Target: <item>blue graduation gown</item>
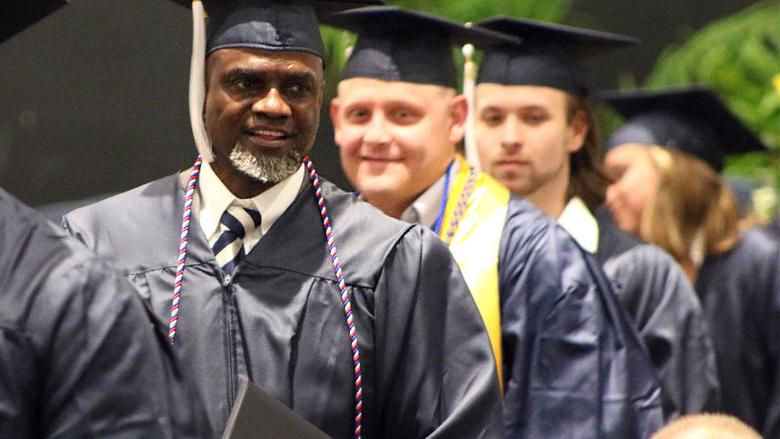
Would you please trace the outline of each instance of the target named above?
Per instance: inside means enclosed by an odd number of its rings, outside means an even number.
[[[504,410],[506,438],[646,438],[663,425],[659,383],[654,368],[638,335],[594,257],[580,247],[559,225],[524,200],[511,197],[498,258],[500,285],[502,342],[504,362],[505,394]]]
[[[132,287],[117,277],[111,269],[63,231],[0,189],[0,350],[0,438],[152,438],[207,437],[210,433],[204,423],[198,421],[197,404],[183,386],[167,345]]]
[[[364,437],[445,437],[494,438],[502,436],[500,391],[492,351],[476,306],[446,246],[429,231],[386,217],[372,207],[324,181],[323,191],[330,213],[339,254],[351,294],[361,353],[363,379]],[[334,438],[352,438],[353,411],[353,363],[341,300],[326,247],[319,211],[311,188],[305,184],[292,204],[240,264],[229,281],[220,270],[195,217],[190,225],[190,244],[175,349],[194,378],[207,406],[208,417],[218,432],[223,430],[241,375],[246,377]],[[157,317],[168,321],[185,187],[178,173],[69,214],[66,218],[67,229],[98,253],[112,260],[150,302]]]
[[[665,419],[669,420],[681,415],[704,412],[714,412],[720,410],[720,391],[714,349],[703,311],[693,286],[674,259],[661,249],[619,229],[606,209],[600,207],[595,213],[599,229],[599,244],[596,256],[613,285],[620,300],[635,324],[647,348],[661,380]]]
[[[743,233],[737,247],[723,254],[706,258],[696,276],[695,287],[700,296],[711,331],[716,353],[722,391],[723,410],[740,418],[755,428],[767,438],[780,437],[780,387],[780,363],[778,358],[780,326],[780,251],[776,241],[769,239],[762,230],[752,229]]]

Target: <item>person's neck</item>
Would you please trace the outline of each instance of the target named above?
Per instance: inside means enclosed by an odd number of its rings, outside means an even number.
[[[455,159],[454,151],[452,157],[444,164],[441,172],[427,185],[420,191],[411,197],[399,198],[396,192],[390,192],[370,194],[363,192],[362,196],[365,201],[382,211],[385,214],[396,219],[400,219],[404,212],[424,193],[432,186],[446,173],[449,168],[451,161]]]
[[[538,209],[553,219],[558,219],[562,213],[568,201],[566,197],[568,182],[567,178],[564,185],[559,182],[544,185],[533,192],[525,195],[520,195],[534,205]]]
[[[695,283],[697,276],[698,272],[698,268],[695,263],[691,260],[686,258],[684,261],[678,261],[683,270],[686,275],[691,282],[691,283]]]
[[[274,186],[277,183],[269,182],[262,182],[242,173],[219,161],[213,161],[210,165],[217,176],[231,193],[239,199],[246,199],[253,198]]]
[[[401,200],[391,194],[387,195],[369,195],[363,194],[363,198],[370,204],[377,208],[385,214],[393,218],[400,219],[404,212],[409,208],[419,195],[407,200]]]

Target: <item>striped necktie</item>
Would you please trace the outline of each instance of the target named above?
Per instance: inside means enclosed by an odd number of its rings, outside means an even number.
[[[236,204],[231,204],[221,217],[220,222],[220,234],[211,246],[216,258],[218,264],[226,274],[232,274],[235,269],[246,254],[244,249],[243,242],[244,237],[251,232],[261,224],[261,216],[259,212],[255,210],[242,207]]]

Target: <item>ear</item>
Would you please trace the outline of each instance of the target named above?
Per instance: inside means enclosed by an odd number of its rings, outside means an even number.
[[[464,95],[460,94],[452,98],[449,108],[449,141],[454,144],[456,144],[462,141],[465,133],[467,116],[469,110],[466,98]]]
[[[583,147],[589,128],[588,119],[586,113],[583,111],[577,111],[573,116],[567,128],[569,136],[568,135],[567,150],[571,153],[575,153]]]
[[[323,78],[320,82],[318,101],[318,108],[321,109],[323,104],[326,87],[326,80]]]
[[[330,103],[329,112],[332,124],[334,131],[334,140],[337,145],[340,145],[340,141],[341,125],[339,115],[340,105],[340,101],[338,97],[334,97]]]

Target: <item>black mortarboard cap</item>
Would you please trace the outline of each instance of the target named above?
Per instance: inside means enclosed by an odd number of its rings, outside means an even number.
[[[204,0],[204,7],[208,15],[207,36],[207,54],[222,48],[235,47],[242,47],[281,51],[299,51],[308,52],[323,58],[324,50],[318,26],[318,18],[346,9],[362,6],[384,4],[380,0]],[[186,0],[172,0],[182,5],[189,6],[193,2]]]
[[[326,18],[323,23],[357,33],[358,37],[351,55],[342,73],[342,79],[357,77],[366,77],[384,80],[429,84],[457,88],[457,76],[452,51],[452,45],[469,43],[479,46],[520,41],[515,38],[475,26],[470,26],[432,15],[390,6],[363,8],[342,12]]]
[[[598,98],[610,105],[628,121],[613,133],[607,141],[605,148],[607,150],[622,144],[631,143],[673,147],[701,159],[718,171],[722,169],[724,155],[764,150],[766,146],[738,119],[734,116],[711,89],[700,85],[688,86],[690,87],[652,91],[618,91],[602,92]]]
[[[25,0],[23,1],[16,1],[4,2],[9,4],[5,4],[2,10],[0,10],[0,44],[30,26],[34,24],[67,3],[67,0]]]
[[[576,96],[588,96],[588,88],[581,60],[613,49],[639,44],[638,40],[632,37],[557,24],[503,16],[499,16],[476,23],[481,26],[521,38],[524,42],[520,45],[502,45],[488,51],[482,60],[477,79],[478,84],[486,82],[507,85],[528,85],[545,86],[559,89]]]

